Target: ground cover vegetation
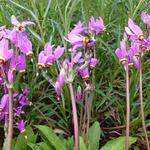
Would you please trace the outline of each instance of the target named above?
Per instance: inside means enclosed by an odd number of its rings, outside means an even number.
[[[150,112],[149,107],[150,103],[149,86],[149,56],[150,42],[149,38],[150,22],[150,2],[147,0],[134,0],[130,1],[126,0],[61,0],[0,0],[0,7],[0,98],[1,96],[0,109],[0,134],[2,138],[0,140],[0,147],[7,150],[62,150],[105,150],[109,149],[113,150],[134,149],[149,150],[149,128]]]

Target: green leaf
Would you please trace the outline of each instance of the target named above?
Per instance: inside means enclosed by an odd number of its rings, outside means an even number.
[[[121,137],[117,138],[113,140],[107,142],[100,150],[124,150],[125,148],[125,137]],[[130,137],[129,140],[129,145],[131,145],[137,141],[137,138],[133,137]]]
[[[67,150],[74,150],[74,146],[73,135],[72,137],[68,137],[68,139],[63,139],[63,143],[64,143]]]
[[[80,150],[87,150],[85,145],[84,142],[83,138],[81,136],[80,139]],[[95,150],[97,149],[92,149]]]
[[[96,122],[90,127],[89,132],[89,137],[88,142],[89,140],[88,149],[89,150],[98,150],[99,148],[99,144],[101,132],[100,126],[98,122]]]
[[[42,150],[44,149],[40,148],[41,147],[36,144],[30,143],[28,143],[28,146],[33,150]]]
[[[20,133],[18,137],[17,138],[14,148],[14,150],[20,150],[18,149],[23,150],[27,150],[28,144],[29,143],[35,143],[36,141],[37,135],[35,135],[31,127],[29,125],[26,129],[25,134],[26,132],[27,140],[24,135]]]
[[[55,149],[46,144],[47,143],[42,142],[38,144],[42,150],[55,150]]]
[[[35,38],[41,43],[42,43],[42,39],[41,38],[34,30],[30,29],[28,29]]]
[[[74,136],[70,137],[66,140],[66,139],[63,140],[63,144],[64,143],[66,148],[68,149],[66,150],[74,150],[74,142],[73,137]],[[83,139],[84,138],[80,137],[80,150],[87,150]]]
[[[43,139],[46,143],[52,147],[52,146],[55,147],[56,150],[66,150],[66,149],[61,139],[56,135],[52,129],[46,126],[38,125],[37,124],[36,129],[37,127],[40,132],[40,134]]]

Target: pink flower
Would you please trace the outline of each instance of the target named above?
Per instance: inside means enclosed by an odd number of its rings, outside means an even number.
[[[131,31],[131,33],[132,33],[136,35],[138,39],[142,41],[144,38],[143,32],[139,26],[135,24],[131,18],[129,18],[128,21],[128,25]]]
[[[144,12],[141,13],[141,18],[144,23],[147,24],[148,28],[150,28],[150,15]]]
[[[89,24],[89,28],[94,32],[97,34],[98,34],[106,30],[105,26],[104,25],[103,19],[100,17],[96,19],[92,16],[90,19]]]
[[[79,21],[71,31],[72,32],[68,33],[68,36],[72,36],[70,35],[74,34],[78,35],[84,33],[82,32],[87,32],[87,27],[84,27],[82,22]]]
[[[126,46],[125,42],[121,42],[121,48],[117,48],[115,52],[117,56],[122,64],[126,64],[127,60],[126,55]]]
[[[16,123],[16,126],[14,126],[18,129],[20,129],[18,130],[22,133],[25,132],[25,128],[27,121],[21,120],[20,122]]]
[[[15,16],[13,14],[11,17],[11,22],[14,26],[16,30],[20,32],[25,31],[25,27],[28,25],[34,25],[34,23],[30,21],[27,21],[19,22]]]
[[[57,60],[63,55],[64,51],[64,47],[57,46],[57,49],[56,47],[54,51],[53,52],[53,47],[55,46],[51,45],[49,44],[51,43],[46,43],[46,44],[43,51],[41,51],[38,57],[38,65],[39,69],[41,69],[47,66],[48,67],[52,65],[53,65],[53,63]]]

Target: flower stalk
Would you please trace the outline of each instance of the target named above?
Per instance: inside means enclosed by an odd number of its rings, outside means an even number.
[[[130,125],[130,102],[129,87],[129,72],[128,63],[126,66],[126,136],[125,145],[125,149],[128,150],[129,148],[129,139]]]
[[[13,134],[13,89],[11,84],[9,84],[7,85],[9,97],[9,121],[8,130],[7,141],[6,150],[11,150],[11,146]]]
[[[91,111],[92,107],[92,103],[94,96],[94,90],[95,76],[95,66],[92,71],[92,75],[91,88],[91,93],[88,99],[87,104],[88,102],[87,107],[87,121],[86,134],[86,138],[88,142],[89,127],[90,125]],[[94,58],[96,58],[96,51],[95,46],[93,47],[94,53],[93,51],[94,55]]]
[[[79,150],[79,131],[78,122],[77,111],[75,98],[74,93],[72,82],[70,82],[69,84],[68,82],[70,92],[72,107],[73,118],[74,126],[74,132],[75,146],[75,150]]]
[[[142,75],[142,68],[141,59],[140,62],[141,66],[140,64],[139,75],[139,81],[140,95],[140,107],[141,111],[142,125],[143,129],[146,142],[147,148],[147,150],[150,150],[149,142],[147,134],[146,126],[145,121],[144,109],[143,98],[143,90]]]

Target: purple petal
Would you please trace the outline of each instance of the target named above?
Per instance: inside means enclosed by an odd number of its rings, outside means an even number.
[[[98,61],[96,58],[91,58],[90,63],[90,67],[93,68],[97,65]]]
[[[30,25],[35,25],[33,22],[29,21],[24,21],[21,23],[25,28],[25,26]]]
[[[48,55],[52,55],[52,54],[53,50],[52,52],[54,45],[49,44],[51,43],[46,43],[44,49],[45,54]]]
[[[9,102],[9,98],[8,94],[4,94],[2,98],[1,97],[1,101],[0,108],[3,109],[6,107],[8,100]]]
[[[147,24],[147,25],[150,29],[150,15],[144,12],[141,13],[141,18],[144,23]]]
[[[79,71],[80,74],[84,80],[88,80],[89,78],[89,74],[88,67],[85,68]]]
[[[65,82],[66,74],[64,68],[61,68],[59,76],[57,82],[58,80],[59,87],[62,88],[64,86]]]
[[[87,27],[84,27],[82,22],[80,20],[71,31],[68,35],[69,36],[71,36],[73,34],[80,34],[87,31]]]
[[[13,50],[8,50],[8,40],[4,39],[3,38],[0,42],[0,62],[4,62],[8,60],[9,58],[10,60],[10,58],[13,54]]]
[[[76,98],[77,98],[77,102],[80,103],[82,98],[82,90],[80,86],[78,86]]]
[[[82,55],[82,52],[78,52],[74,57],[73,59],[73,63],[78,63]]]
[[[13,14],[11,17],[11,23],[16,26],[21,23],[16,19],[16,18]]]
[[[55,55],[56,61],[58,59],[63,55],[64,51],[64,47],[62,47],[58,46],[55,50],[54,53],[54,57]]]
[[[132,19],[129,18],[128,21],[128,25],[131,30],[139,37],[141,35],[143,35],[143,33],[140,27],[134,23]]]
[[[18,35],[18,46],[22,53],[27,54],[25,55],[29,56],[33,53],[32,50],[32,43],[31,42],[26,35],[25,32],[19,32]]]
[[[18,56],[17,59],[17,63],[18,61],[17,66],[17,70],[19,70],[19,72],[25,72],[26,68],[26,58],[24,54],[22,54]]]
[[[7,74],[8,78],[8,82],[11,83],[13,82],[14,76],[14,72],[11,70],[9,70]]]
[[[104,31],[106,29],[104,25],[103,19],[100,17],[96,19],[92,16],[89,22],[89,28],[97,34],[99,34],[99,33]]]

